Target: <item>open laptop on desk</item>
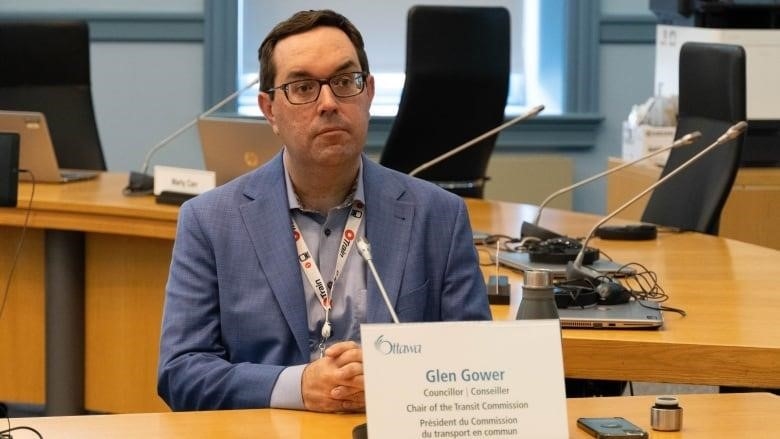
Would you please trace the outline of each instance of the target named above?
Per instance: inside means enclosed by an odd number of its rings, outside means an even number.
[[[32,180],[31,172],[36,182],[53,183],[61,183],[95,178],[101,171],[89,170],[61,169],[58,164],[56,155],[46,120],[45,115],[39,112],[19,111],[0,111],[0,132],[18,133],[20,140],[19,169],[31,171],[18,173],[20,180]]]
[[[256,168],[265,163],[281,149],[283,141],[274,133],[270,124],[263,119],[206,117],[198,119],[198,126],[206,169],[216,173],[216,184],[220,185]]]

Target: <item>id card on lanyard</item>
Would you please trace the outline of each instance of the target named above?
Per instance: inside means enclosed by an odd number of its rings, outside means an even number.
[[[352,205],[344,229],[336,258],[335,270],[331,281],[326,284],[321,273],[308,248],[299,227],[294,219],[291,220],[293,236],[295,241],[300,265],[311,286],[313,291],[324,311],[324,320],[321,330],[320,355],[324,355],[325,343],[332,334],[332,324],[330,320],[330,311],[332,307],[333,293],[333,288],[342,272],[354,243],[364,216],[365,206],[361,201],[355,201]]]

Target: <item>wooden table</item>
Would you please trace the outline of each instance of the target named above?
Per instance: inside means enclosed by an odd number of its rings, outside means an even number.
[[[750,386],[780,388],[780,329],[776,323],[780,310],[774,278],[780,262],[780,251],[737,241],[696,233],[661,233],[654,241],[608,241],[595,239],[590,242],[618,262],[638,262],[657,273],[659,281],[670,297],[668,305],[686,310],[687,317],[664,312],[665,326],[657,331],[625,330],[563,330],[564,373],[569,377],[715,385]],[[497,202],[468,201],[472,222],[479,231],[519,235],[519,223],[532,217],[536,207]],[[591,215],[544,209],[540,225],[570,236],[585,236],[597,220]],[[508,275],[513,288],[521,288],[521,275],[502,268],[499,273]],[[494,318],[507,318],[508,306],[493,306]],[[484,267],[485,275],[495,274],[494,267]]]
[[[266,409],[253,410],[131,414],[12,419],[12,426],[30,426],[39,431],[45,439],[74,438],[88,439],[123,438],[188,439],[197,437],[238,439],[243,438],[288,439],[351,438],[352,428],[366,421],[363,415],[320,414],[305,412]],[[621,416],[649,431],[652,439],[662,439],[775,438],[780,430],[780,397],[766,393],[718,394],[679,395],[680,404],[684,411],[682,431],[676,432],[659,432],[651,430],[649,413],[654,396],[568,399],[569,437],[576,439],[589,438],[588,434],[578,429],[575,424],[577,417],[598,417]],[[14,437],[22,438],[33,437],[31,433],[14,431]],[[6,428],[4,421],[0,430]]]
[[[128,175],[108,173],[93,181],[56,185],[37,185],[30,225],[0,324],[0,344],[4,356],[14,360],[0,362],[0,401],[45,404],[47,381],[57,378],[58,367],[45,367],[46,351],[52,343],[46,332],[47,289],[45,285],[46,235],[52,231],[71,231],[84,234],[83,333],[83,406],[90,410],[121,413],[168,411],[156,394],[156,372],[162,307],[178,208],[154,203],[153,197],[127,197],[121,194]],[[666,313],[666,325],[659,331],[624,331],[564,330],[563,337],[566,376],[698,384],[780,387],[780,330],[776,324],[780,310],[773,275],[780,259],[779,251],[716,237],[689,233],[676,235],[662,234],[657,240],[645,242],[591,241],[616,260],[640,262],[659,274],[659,278],[671,298],[668,304],[688,310],[688,318]],[[510,203],[467,200],[474,229],[518,236],[521,222],[533,219],[537,207]],[[595,216],[548,209],[542,215],[542,226],[573,236],[583,236],[597,220]],[[30,193],[30,184],[20,184],[19,208],[0,208],[0,243],[17,243]],[[0,276],[6,275],[15,245],[0,246]],[[509,275],[514,289],[521,285],[520,275],[502,268],[500,273]],[[494,318],[507,318],[507,306],[493,306]],[[67,321],[68,316],[55,314],[48,319]],[[485,267],[485,275],[493,274],[493,268]]]

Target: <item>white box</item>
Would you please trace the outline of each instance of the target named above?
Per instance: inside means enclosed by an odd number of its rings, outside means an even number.
[[[624,120],[623,124],[622,147],[622,159],[626,161],[631,161],[673,144],[676,126],[664,126],[634,125]],[[648,162],[663,166],[668,158],[669,153],[668,151],[648,159]]]
[[[683,43],[690,41],[741,45],[746,51],[746,103],[748,120],[776,120],[780,118],[780,83],[777,79],[780,75],[780,29],[726,29],[663,25],[657,25],[656,33],[655,95],[673,96],[678,94],[679,67],[679,52]]]

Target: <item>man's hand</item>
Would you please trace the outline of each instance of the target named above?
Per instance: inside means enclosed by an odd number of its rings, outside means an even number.
[[[337,343],[326,349],[323,357],[309,364],[304,370],[302,378],[302,393],[304,405],[307,410],[322,412],[340,412],[363,411],[365,406],[362,356],[362,350],[359,345],[351,341]]]

